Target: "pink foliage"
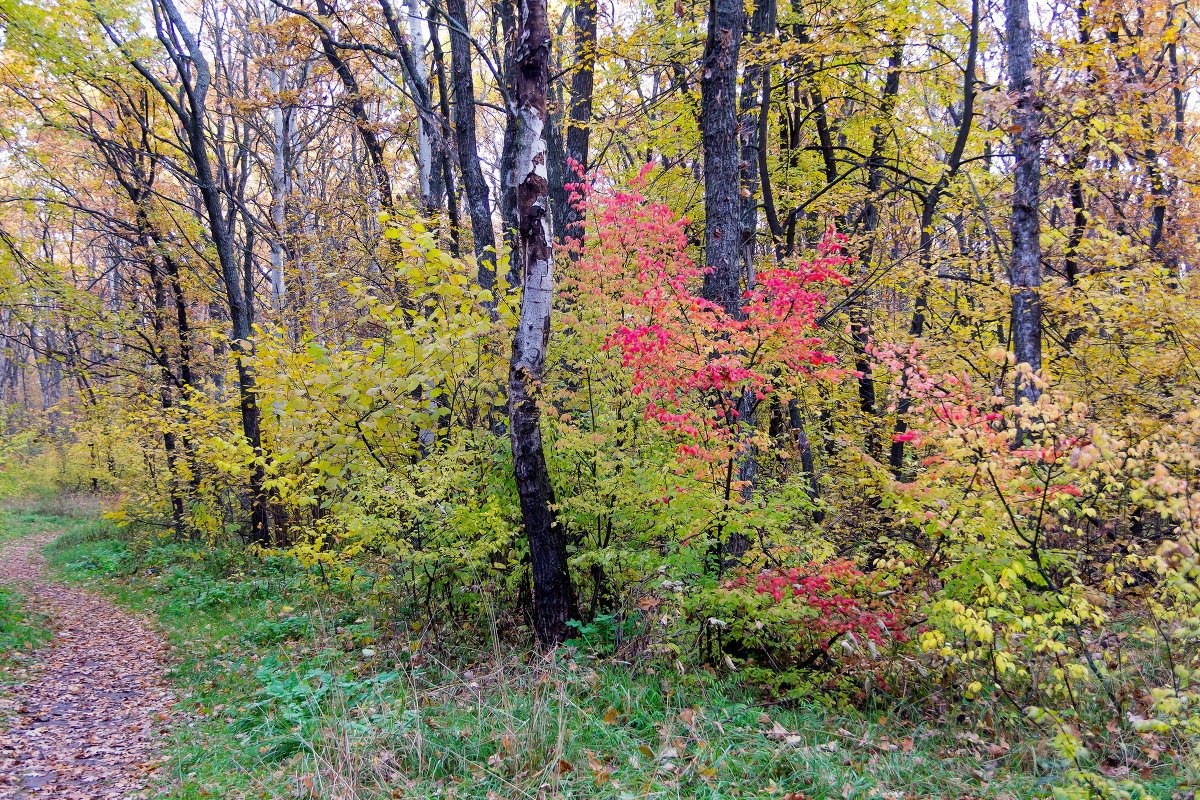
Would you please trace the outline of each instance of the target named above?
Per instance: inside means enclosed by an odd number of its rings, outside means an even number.
[[[769,595],[773,604],[797,604],[805,609],[803,615],[797,614],[795,624],[802,624],[817,646],[823,649],[847,633],[884,645],[890,640],[905,641],[902,616],[897,610],[877,601],[874,595],[875,582],[846,559],[837,559],[826,562],[810,562],[803,566],[763,572],[756,577],[753,589],[758,595]],[[745,577],[730,582],[730,588],[744,587],[748,583]]]
[[[761,272],[743,297],[743,314],[738,318],[698,294],[705,274],[687,256],[687,219],[677,216],[664,204],[651,199],[643,192],[649,168],[629,185],[592,191],[583,202],[595,226],[566,289],[577,304],[590,304],[592,324],[602,326],[603,350],[619,352],[623,367],[631,372],[633,393],[646,399],[644,416],[681,437],[679,452],[703,460],[723,460],[744,445],[748,433],[740,423],[739,400],[747,396],[757,401],[821,374],[834,374],[828,368],[836,359],[821,349],[821,339],[814,335],[817,317],[826,300],[820,285],[847,282],[838,271],[848,264],[841,237],[828,234],[816,258]]]
[[[897,393],[905,392],[912,401],[907,421],[911,429],[892,437],[897,441],[911,442],[915,447],[929,447],[934,453],[919,462],[926,469],[915,484],[897,484],[900,490],[921,496],[925,485],[939,480],[944,473],[958,471],[963,451],[971,453],[972,463],[983,465],[981,475],[998,487],[1003,486],[1006,499],[1017,505],[1017,511],[1038,513],[1037,505],[1055,495],[1082,496],[1078,487],[1065,481],[1073,479],[1057,465],[1077,443],[1076,437],[1045,435],[1042,441],[1030,446],[1013,448],[1014,422],[1021,410],[1007,403],[989,387],[979,387],[967,372],[930,374],[917,340],[906,348],[884,342],[872,342],[868,351],[892,373]],[[946,452],[956,452],[955,458],[947,459]],[[976,474],[973,484],[984,479]]]

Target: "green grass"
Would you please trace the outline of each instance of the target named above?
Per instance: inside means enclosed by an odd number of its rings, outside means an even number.
[[[11,721],[11,703],[9,696],[12,685],[23,679],[26,666],[35,658],[34,651],[48,641],[52,634],[50,620],[43,614],[31,608],[26,598],[18,587],[0,586],[0,730],[7,728]],[[15,524],[6,516],[0,515],[0,550],[17,535],[27,532],[26,526]]]
[[[48,621],[41,615],[28,609],[22,596],[12,589],[0,586],[0,681],[5,681],[12,666],[22,663],[27,659],[27,654],[47,640],[50,635]]]
[[[0,685],[12,682],[14,670],[18,669],[27,661],[29,653],[48,640],[51,634],[49,620],[43,615],[30,609],[18,587],[0,586]],[[27,530],[24,525],[14,524],[8,518],[0,517],[0,549],[12,539]]]
[[[782,797],[791,792],[815,799],[1020,798],[1044,796],[1063,768],[1046,741],[988,716],[974,720],[970,705],[948,706],[935,713],[910,707],[833,711],[817,703],[779,706],[709,671],[655,663],[627,664],[568,650],[550,658],[500,649],[429,651],[368,609],[348,607],[324,595],[294,563],[281,558],[253,560],[218,550],[122,538],[85,520],[33,518],[26,525],[59,524],[65,534],[47,550],[53,566],[66,580],[97,582],[124,604],[154,614],[169,640],[180,708],[161,791],[164,797],[479,798],[701,798]],[[1172,783],[1163,779],[1158,796],[1171,797]]]

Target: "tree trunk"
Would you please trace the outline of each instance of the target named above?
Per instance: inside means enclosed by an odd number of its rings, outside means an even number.
[[[293,141],[296,105],[282,100],[285,91],[291,88],[288,84],[286,69],[267,69],[267,75],[272,95],[279,100],[272,108],[272,125],[271,204],[270,208],[273,233],[270,243],[271,255],[270,285],[272,306],[281,315],[286,306],[286,266],[291,232],[287,214],[293,187],[292,179]]]
[[[455,185],[451,163],[451,155],[446,144],[449,137],[449,122],[451,118],[448,84],[444,62],[444,57],[437,24],[440,13],[436,1],[430,4],[430,13],[428,18],[431,48],[434,60],[437,83],[440,114],[438,121],[440,126],[437,141],[437,159],[442,172],[450,230],[451,248],[452,255],[457,258],[460,254],[460,224],[457,191]]]
[[[881,97],[881,107],[884,117],[874,128],[871,151],[866,160],[866,194],[858,223],[863,242],[858,253],[858,263],[865,280],[870,273],[875,249],[879,219],[878,193],[883,185],[883,171],[885,164],[885,149],[891,135],[891,121],[900,84],[904,41],[898,37],[893,39],[889,51],[888,69]],[[864,289],[850,308],[851,338],[855,354],[858,385],[859,406],[868,427],[865,438],[867,452],[875,461],[882,458],[881,429],[873,420],[881,420],[876,388],[868,347],[871,334],[869,296]],[[837,179],[832,142],[824,109],[824,99],[816,92],[813,101],[821,103],[817,121],[825,164],[827,183]],[[811,73],[815,66],[810,63],[805,65],[811,85],[816,86]]]
[[[361,137],[370,159],[373,178],[379,197],[378,202],[383,209],[391,211],[394,203],[391,193],[391,182],[384,160],[383,148],[370,123],[362,97],[361,89],[353,72],[341,57],[332,39],[322,30],[319,36],[322,52],[342,83],[347,96],[351,113],[354,119],[357,132]],[[325,0],[317,0],[317,10],[324,17],[332,14],[332,6]]]
[[[158,267],[152,239],[147,233],[142,233],[146,261],[153,287],[153,301],[152,326],[154,334],[153,347],[154,358],[159,368],[159,398],[163,416],[163,442],[167,463],[167,477],[173,533],[176,540],[182,540],[184,532],[184,501],[180,480],[176,437],[173,429],[174,381],[165,344],[166,316],[166,289],[161,272]]]
[[[517,255],[519,248],[519,236],[517,228],[517,181],[516,176],[517,152],[519,145],[520,123],[515,108],[509,108],[506,117],[499,163],[500,183],[498,190],[498,200],[504,246],[510,257],[507,279],[511,286],[520,286],[521,270]],[[500,20],[504,43],[502,68],[506,91],[515,99],[516,89],[515,39],[516,33],[516,12],[513,0],[493,0],[494,12]]]
[[[820,496],[820,485],[816,470],[810,439],[807,434],[803,412],[797,400],[793,399],[788,402],[788,420],[795,443],[800,456],[801,467],[808,485],[807,494],[814,503],[818,501]],[[819,509],[815,509],[812,516],[814,522],[820,524],[825,519],[825,512]]]
[[[742,284],[748,288],[755,284],[755,257],[760,186],[758,133],[762,106],[769,103],[769,96],[762,94],[767,68],[759,59],[744,65],[740,100],[738,129],[740,152],[738,168],[739,178],[740,229],[739,234],[740,263],[739,280],[739,304]],[[750,28],[751,42],[757,42],[774,27],[772,0],[756,0]],[[744,495],[748,496],[758,477],[758,453],[748,450],[738,462],[738,477],[745,485]],[[750,431],[756,427],[756,403],[752,394],[743,393],[738,409],[740,426]]]
[[[1012,151],[1015,159],[1012,216],[1010,226],[1012,248],[1009,279],[1012,294],[1011,309],[1012,346],[1018,370],[1016,380],[1016,402],[1036,403],[1041,391],[1032,379],[1023,373],[1022,364],[1035,375],[1041,371],[1041,308],[1040,304],[1041,264],[1039,198],[1041,173],[1040,156],[1039,108],[1033,78],[1033,49],[1028,0],[1006,0],[1006,29],[1008,49],[1009,88],[1016,99]]]
[[[731,317],[741,318],[741,285],[739,271],[741,244],[741,207],[739,189],[739,151],[737,101],[737,69],[744,18],[744,6],[741,0],[711,0],[707,40],[702,69],[701,120],[703,137],[705,217],[705,273],[703,291],[704,298],[721,305]]]
[[[758,57],[744,66],[739,111],[739,127],[741,152],[739,168],[741,192],[741,244],[742,277],[748,287],[755,283],[755,267],[754,263],[760,193],[759,152],[760,124],[763,106],[769,106],[769,83],[766,74],[769,68]],[[750,37],[754,44],[774,30],[773,7],[771,0],[756,0],[751,22]]]
[[[423,214],[434,220],[440,211],[443,193],[441,163],[437,160],[431,140],[437,134],[432,129],[432,107],[425,109],[426,114],[420,114],[418,120],[418,180]],[[411,78],[412,83],[428,87],[428,79],[425,58],[426,45],[424,28],[417,0],[407,0],[409,19],[408,33],[413,55],[414,73]]]
[[[574,64],[570,92],[570,105],[565,144],[564,182],[567,187],[585,183],[588,165],[594,83],[594,67],[596,58],[597,16],[596,0],[576,0],[574,8]],[[573,189],[566,188],[567,201],[562,211],[563,227],[557,232],[560,242],[575,241],[581,246],[584,240],[584,211],[570,199]],[[569,253],[579,252],[571,249]]]
[[[531,554],[536,633],[541,644],[555,646],[567,638],[567,622],[575,613],[563,531],[553,511],[554,494],[543,449],[536,393],[542,378],[549,336],[554,287],[552,220],[548,187],[546,135],[550,37],[546,0],[523,0],[515,50],[516,70],[516,103],[521,126],[517,163],[519,250],[523,281],[519,326],[515,331],[509,377],[509,416],[516,483]]]
[[[450,30],[451,64],[451,78],[454,102],[454,128],[457,146],[461,179],[471,220],[479,284],[483,289],[492,290],[495,278],[496,248],[488,186],[483,176],[478,153],[475,119],[475,103],[469,25],[464,0],[446,0],[446,14]]]
[[[705,271],[702,292],[704,298],[721,306],[732,319],[742,319],[742,286],[740,265],[742,257],[743,235],[740,162],[741,154],[737,100],[738,59],[745,16],[742,0],[712,0],[709,11],[707,42],[702,65],[701,120],[704,160],[705,215]],[[742,429],[753,427],[751,395],[745,394],[727,400],[737,408],[737,417],[731,422],[740,441]],[[716,545],[736,558],[746,551],[749,541],[741,535],[734,535]],[[753,479],[756,466],[752,454],[743,453],[738,460],[737,478],[744,481]],[[717,571],[724,567],[724,556],[718,552]],[[725,491],[728,498],[733,465],[732,461]]]

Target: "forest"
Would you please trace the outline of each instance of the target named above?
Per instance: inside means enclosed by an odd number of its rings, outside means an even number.
[[[1187,0],[14,0],[0,3],[0,797],[558,798],[1195,798],[1200,784],[1200,471],[1200,72],[1200,24]]]

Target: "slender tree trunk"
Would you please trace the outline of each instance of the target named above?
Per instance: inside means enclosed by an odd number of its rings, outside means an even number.
[[[1173,141],[1177,148],[1183,148],[1185,141],[1185,117],[1184,72],[1180,69],[1177,40],[1173,39],[1167,46],[1167,53],[1169,73],[1172,83],[1172,92],[1173,118],[1172,123]],[[1166,256],[1165,261],[1171,273],[1171,287],[1175,286],[1179,268],[1179,251],[1177,245]],[[1172,201],[1173,214],[1177,216],[1178,210],[1173,195],[1180,182],[1177,175],[1171,182],[1170,188],[1167,192],[1168,200]],[[1174,21],[1175,5],[1170,7],[1169,23]],[[1164,208],[1164,223],[1168,209]]]
[[[176,334],[179,341],[179,367],[181,383],[181,404],[186,412],[190,414],[190,406],[201,389],[196,382],[192,366],[193,357],[191,325],[189,321],[186,301],[180,277],[179,265],[171,255],[164,255],[164,265],[174,304]],[[190,484],[193,495],[200,490],[200,478],[197,460],[192,437],[186,427],[182,438],[184,450],[190,469]]]
[[[519,287],[521,279],[521,268],[517,254],[519,249],[519,239],[517,215],[517,154],[520,142],[520,121],[515,109],[511,107],[506,115],[499,166],[500,180],[498,205],[500,210],[502,234],[505,248],[510,255],[510,261],[507,279],[510,285]],[[504,42],[503,55],[503,77],[510,97],[516,97],[516,81],[515,43],[517,23],[514,0],[493,0],[493,6],[500,20]]]
[[[218,176],[212,164],[212,147],[207,126],[207,94],[211,84],[211,73],[206,54],[188,26],[187,22],[172,0],[153,0],[170,24],[170,32],[160,29],[159,40],[188,85],[181,104],[176,98],[176,93],[158,81],[142,63],[134,57],[133,64],[155,87],[175,113],[186,137],[189,154],[194,170],[195,185],[200,195],[209,233],[215,247],[232,328],[231,346],[235,354],[243,434],[255,458],[248,483],[251,506],[250,534],[252,541],[264,546],[270,545],[267,523],[267,499],[263,491],[265,475],[261,461],[262,449],[256,379],[251,361],[254,354],[252,298],[245,294],[243,287],[245,277],[236,254],[235,231],[236,209],[224,208],[222,188],[224,175]]]
[[[446,97],[446,84],[440,43],[438,39],[437,23],[441,13],[436,0],[429,3],[427,20],[441,97],[442,115],[438,115],[430,88],[425,60],[425,32],[420,23],[418,0],[407,0],[408,34],[404,33],[390,0],[379,0],[387,29],[396,48],[396,55],[416,107],[418,118],[418,169],[424,214],[433,219],[439,214],[443,195],[447,195],[452,249],[458,255],[459,241],[458,211],[447,141],[449,114]]]
[[[44,337],[46,360],[47,383],[44,395],[44,408],[49,414],[49,422],[51,433],[56,429],[58,412],[55,408],[61,398],[61,385],[62,365],[59,354],[57,330],[57,321],[52,312],[47,318],[44,328]],[[54,304],[51,304],[51,313]]]
[[[517,152],[519,145],[520,121],[515,115],[509,115],[506,119],[503,135],[499,166],[500,177],[499,202],[503,242],[510,259],[507,279],[510,285],[520,287],[521,269],[517,255],[519,248],[519,238],[517,216],[517,199],[516,182]]]
[[[763,107],[769,104],[768,66],[756,58],[744,65],[739,110],[740,155],[739,176],[741,191],[741,246],[742,278],[747,286],[752,286],[756,280],[754,263],[760,195],[759,148],[760,125]],[[750,28],[750,41],[755,44],[774,30],[773,0],[756,0]]]
[[[923,335],[925,325],[929,282],[933,280],[933,222],[942,197],[960,168],[974,118],[975,85],[975,66],[978,49],[978,35],[980,19],[978,0],[973,0],[970,33],[962,86],[963,105],[954,143],[937,180],[923,199],[919,233],[920,286],[910,323],[910,336],[915,340]],[[889,464],[894,476],[899,478],[903,472],[905,445],[899,436],[907,431],[907,416],[911,409],[912,401],[908,380],[909,374],[907,368],[901,376],[900,396],[897,403],[897,414],[889,455]]]
[[[391,192],[391,182],[384,159],[383,148],[370,123],[358,81],[350,67],[341,57],[332,39],[322,30],[319,36],[322,52],[340,80],[346,93],[351,114],[355,122],[355,128],[362,140],[370,160],[373,179],[379,196],[378,201],[382,208],[389,211],[393,208],[394,202]],[[332,6],[325,0],[317,0],[317,10],[323,16],[332,15]]]
[[[179,478],[177,443],[173,427],[174,381],[165,344],[167,293],[151,236],[144,229],[141,234],[145,262],[151,279],[153,309],[151,320],[154,337],[152,345],[154,358],[159,369],[159,400],[163,415],[163,442],[167,463],[167,487],[171,510],[172,527],[176,540],[182,540],[184,532],[184,501]]]
[[[442,199],[441,166],[436,160],[432,143],[431,126],[433,120],[423,114],[418,117],[418,181],[423,213],[431,219],[435,218],[440,211]],[[407,0],[409,41],[413,54],[414,73],[411,77],[411,83],[428,87],[428,79],[425,57],[426,44],[418,0]]]
[[[1085,143],[1067,167],[1071,173],[1070,191],[1073,215],[1072,227],[1069,235],[1064,257],[1064,275],[1069,286],[1076,286],[1079,272],[1078,254],[1088,225],[1086,202],[1084,191],[1084,172],[1090,152],[1090,145]]]
[[[451,64],[451,79],[454,101],[454,128],[457,146],[461,179],[471,220],[479,286],[490,291],[495,283],[496,244],[492,220],[488,185],[484,179],[478,153],[475,119],[475,102],[469,22],[466,11],[465,0],[446,0],[446,14],[450,30]]]
[[[450,150],[446,143],[449,138],[449,123],[452,117],[444,58],[438,26],[438,19],[441,15],[436,0],[430,4],[429,27],[431,48],[433,55],[437,82],[440,114],[438,119],[440,130],[437,140],[437,159],[442,171],[450,229],[452,255],[456,257],[460,256],[460,237],[461,229],[458,204],[458,195],[453,175]]]
[[[548,186],[546,131],[551,36],[548,22],[546,0],[523,0],[515,49],[516,71],[516,103],[521,125],[517,164],[519,251],[523,277],[520,318],[514,337],[509,377],[509,415],[516,484],[531,555],[536,632],[543,645],[557,645],[567,638],[567,622],[576,613],[569,573],[564,532],[553,511],[554,493],[543,449],[537,394],[542,379],[549,336],[554,289],[552,218]]]
[[[794,169],[799,169],[801,117],[806,110],[799,102],[806,95],[810,107],[808,111],[814,121],[826,186],[833,186],[839,179],[834,141],[823,93],[816,78],[817,64],[807,57],[800,62],[800,78],[797,82],[793,99],[795,115],[783,133]],[[882,459],[882,441],[877,421],[880,417],[871,360],[867,350],[871,334],[870,295],[864,290],[859,292],[849,309],[852,347],[854,351],[860,411],[866,426],[865,443],[868,455],[875,460]],[[877,196],[883,181],[884,152],[890,133],[890,125],[885,121],[874,127],[871,151],[865,161],[866,180],[864,204],[857,221],[862,242],[857,259],[866,281],[873,258],[879,214]],[[888,71],[883,89],[881,109],[886,117],[891,115],[899,85],[903,40],[895,37],[890,47]],[[795,246],[798,209],[792,211],[786,237],[786,250],[790,255]],[[804,24],[793,24],[793,34],[798,42],[806,45],[812,43]],[[809,232],[805,237],[812,247],[823,233],[817,230],[815,217],[810,217]],[[834,223],[838,231],[846,232],[849,226],[845,214],[837,214]],[[792,6],[794,13],[801,10],[800,4],[794,0]]]
[[[1034,375],[1041,371],[1041,262],[1039,200],[1041,174],[1040,153],[1040,114],[1033,74],[1033,47],[1028,0],[1006,0],[1006,30],[1008,50],[1009,89],[1016,98],[1012,151],[1015,159],[1012,216],[1010,226],[1012,249],[1009,276],[1012,295],[1011,308],[1012,346],[1018,368],[1016,380],[1016,401],[1034,403],[1040,396],[1040,390],[1030,376],[1022,373],[1024,364]]]
[[[806,430],[803,412],[797,400],[793,399],[788,402],[788,420],[800,457],[801,466],[808,484],[807,493],[812,501],[816,502],[820,496],[820,486],[817,474],[810,440]],[[825,514],[823,510],[818,509],[813,512],[813,521],[819,524],[824,521]]]
[[[574,7],[574,51],[568,122],[565,145],[564,184],[568,186],[584,184],[587,177],[594,84],[594,67],[596,58],[597,16],[596,0],[576,0]],[[584,239],[584,210],[570,200],[572,189],[566,189],[567,200],[562,211],[563,227],[557,232],[560,242],[573,241],[582,246]],[[568,253],[573,254],[579,251],[571,248]]]
[[[10,368],[14,362],[10,352],[11,343],[10,336],[12,310],[6,306],[0,310],[0,349],[0,412],[13,401],[13,392],[10,391],[8,378],[10,373]]]
[[[291,193],[290,169],[292,126],[294,107],[280,103],[272,107],[273,138],[271,182],[271,216],[273,231],[270,243],[271,251],[271,263],[270,280],[272,305],[277,312],[282,312],[286,304],[286,289],[285,266],[287,259],[286,241],[288,237],[287,207]],[[276,98],[281,97],[286,87],[285,81],[286,73],[282,70],[269,69],[267,73],[272,93]]]

